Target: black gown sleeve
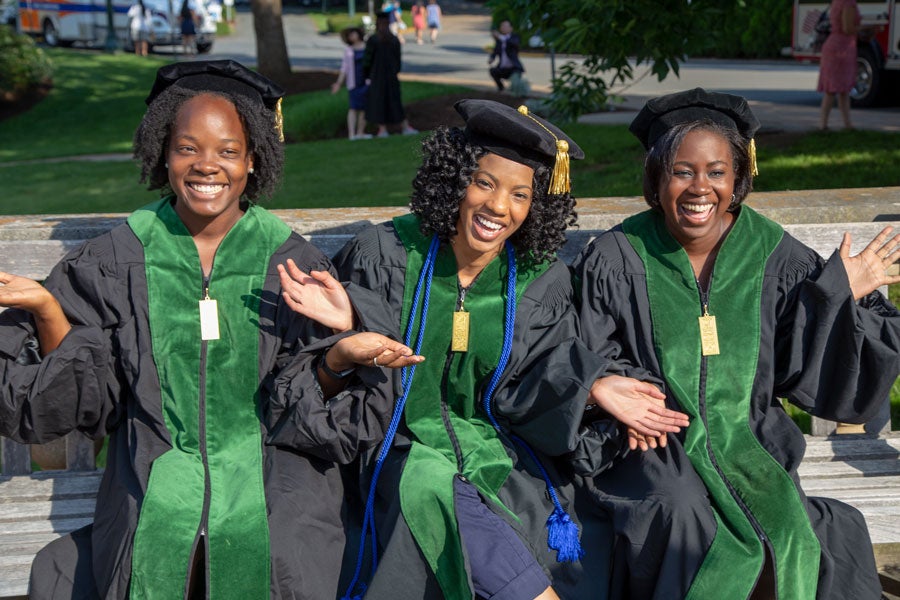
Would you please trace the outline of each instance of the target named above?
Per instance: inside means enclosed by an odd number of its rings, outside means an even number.
[[[108,235],[73,251],[57,264],[44,284],[60,303],[73,327],[55,350],[41,358],[33,319],[29,313],[11,308],[0,314],[0,434],[23,443],[44,443],[77,429],[92,437],[106,436],[109,418],[115,411],[118,384],[113,353],[114,335],[120,320],[128,318],[116,309],[114,295],[125,289],[119,278]]]
[[[900,312],[877,291],[855,302],[843,264],[837,251],[825,262],[809,248],[785,234],[786,257],[781,268],[777,312],[775,393],[817,417],[849,423],[862,423],[872,418],[888,399],[890,389],[900,370]]]
[[[548,271],[530,285],[520,301],[517,314],[510,362],[494,399],[495,410],[503,424],[541,453],[552,456],[569,455],[570,459],[595,463],[598,470],[604,468],[621,451],[623,436],[615,421],[600,415],[600,411],[585,411],[591,386],[595,380],[601,377],[622,372],[621,366],[587,347],[581,340],[569,270],[561,262],[555,261]]]
[[[263,384],[268,401],[264,403],[268,430],[267,443],[305,452],[327,460],[345,464],[354,460],[358,454],[382,441],[388,423],[393,402],[390,379],[383,369],[360,366],[352,373],[345,389],[326,401],[318,381],[317,367],[329,348],[340,339],[357,332],[352,331],[337,335],[292,311],[278,293],[276,321],[282,343],[276,362],[276,368]],[[298,255],[295,249],[291,256],[302,270],[326,270],[337,276],[333,266],[317,249],[304,242],[300,246],[302,253]],[[271,262],[273,266],[287,257],[276,255]]]

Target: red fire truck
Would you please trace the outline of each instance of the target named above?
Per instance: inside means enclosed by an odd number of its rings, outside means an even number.
[[[900,87],[900,3],[895,0],[876,2],[859,1],[858,5],[861,16],[860,36],[857,43],[858,55],[857,83],[851,94],[851,101],[854,106],[869,106],[888,101],[896,102],[900,96],[897,92]],[[817,62],[821,55],[815,47],[816,34],[815,27],[821,15],[830,6],[827,2],[808,0],[794,0],[792,54],[797,59]]]

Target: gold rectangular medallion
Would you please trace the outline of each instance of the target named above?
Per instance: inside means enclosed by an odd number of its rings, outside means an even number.
[[[463,311],[456,311],[453,313],[452,328],[452,336],[451,351],[458,352],[467,352],[468,346],[470,313]]]
[[[698,317],[700,330],[702,356],[718,355],[720,351],[717,334],[716,320],[715,316],[706,314],[702,316]]]

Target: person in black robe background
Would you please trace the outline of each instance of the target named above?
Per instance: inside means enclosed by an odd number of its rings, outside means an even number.
[[[398,76],[402,68],[401,54],[403,50],[398,39],[389,29],[390,13],[382,12],[376,16],[376,32],[367,39],[363,63],[363,74],[368,83],[366,106],[366,120],[378,126],[376,137],[385,137],[389,135],[388,126],[399,124],[403,134],[414,134],[419,132],[409,125],[403,105],[400,84]]]
[[[280,295],[278,265],[289,259],[308,270],[332,270],[327,257],[254,201],[271,194],[280,179],[284,159],[275,118],[282,89],[232,60],[171,64],[160,69],[135,139],[135,155],[151,188],[161,188],[162,199],[131,214],[128,222],[74,250],[55,267],[44,284],[0,272],[0,306],[13,307],[0,314],[0,434],[27,443],[44,443],[76,429],[96,439],[109,434],[107,461],[97,498],[93,524],[53,541],[34,558],[29,593],[31,598],[289,598],[323,599],[336,596],[345,541],[343,489],[337,463],[351,462],[360,451],[381,440],[392,402],[390,380],[370,359],[386,350],[394,362],[416,361],[402,345],[374,332],[338,335],[291,311]]]
[[[866,523],[856,509],[832,499],[805,497],[797,473],[805,448],[804,436],[782,407],[781,397],[817,417],[846,422],[865,422],[883,406],[900,368],[900,313],[875,289],[900,280],[884,271],[899,258],[898,239],[887,227],[858,255],[851,257],[849,236],[827,261],[742,203],[751,190],[756,161],[752,137],[759,126],[744,98],[697,89],[650,100],[630,126],[647,150],[643,195],[651,208],[603,234],[585,248],[574,265],[584,340],[608,353],[609,339],[617,340],[619,358],[643,367],[664,382],[668,405],[690,414],[692,424],[660,450],[629,454],[613,468],[599,474],[579,469],[597,506],[611,515],[617,535],[611,593],[614,598],[765,598],[876,599],[881,594]]]

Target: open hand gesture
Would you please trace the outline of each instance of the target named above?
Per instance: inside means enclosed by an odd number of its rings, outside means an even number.
[[[346,291],[340,283],[327,271],[313,271],[306,273],[297,267],[292,259],[288,259],[285,265],[277,265],[285,302],[293,310],[339,333],[353,329],[353,309]]]
[[[410,348],[384,335],[372,332],[363,332],[341,339],[327,353],[325,359],[329,367],[335,371],[344,371],[356,365],[395,368],[400,368],[422,362],[424,357],[414,354]]]
[[[689,425],[688,415],[665,408],[665,395],[654,385],[631,378],[615,375],[597,379],[591,387],[590,400],[628,427],[629,446],[633,451],[639,447],[643,450],[650,448],[665,447],[667,433],[674,433]]]
[[[883,229],[860,253],[854,256],[850,257],[851,238],[850,234],[845,232],[839,249],[839,254],[843,262],[854,298],[858,300],[881,286],[900,282],[900,275],[887,275],[886,270],[900,258],[900,234],[889,237],[893,228],[889,226]]]

